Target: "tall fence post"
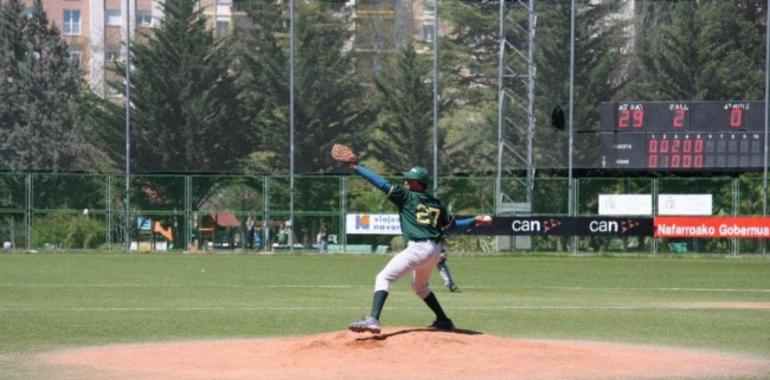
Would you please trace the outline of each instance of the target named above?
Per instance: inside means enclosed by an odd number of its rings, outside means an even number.
[[[738,216],[739,208],[739,184],[737,178],[732,178],[732,216],[734,217]],[[731,252],[733,256],[737,256],[740,242],[738,238],[731,238]]]
[[[579,185],[580,183],[578,179],[574,177],[570,177],[568,180],[568,188],[570,192],[568,205],[569,211],[569,216],[577,216],[579,207],[578,206],[579,202],[578,201],[580,191],[579,190]],[[579,236],[571,236],[572,244],[571,250],[573,254],[577,255],[579,251],[578,246],[579,246],[580,238]]]
[[[340,212],[340,234],[343,250],[346,251],[346,244],[347,240],[346,231],[346,225],[347,203],[347,194],[346,190],[347,184],[347,176],[342,175],[340,178],[340,205],[341,203]]]
[[[265,175],[263,178],[263,223],[262,227],[263,231],[263,252],[268,252],[270,242],[269,215],[269,176]]]
[[[652,217],[654,218],[658,211],[657,208],[658,191],[659,183],[657,178],[653,178],[652,181],[651,191],[652,195]],[[655,235],[655,231],[653,226],[652,249],[651,253],[654,255],[658,253],[658,241]]]
[[[112,231],[112,195],[111,191],[112,185],[112,175],[107,173],[106,190],[106,205],[107,209],[106,212],[107,226],[106,237],[107,249],[111,251]]]
[[[25,180],[26,194],[26,207],[25,214],[26,244],[26,248],[28,251],[31,250],[31,244],[32,222],[32,214],[33,202],[32,198],[33,190],[32,174],[27,171]]]
[[[192,183],[192,176],[186,174],[185,179],[185,236],[184,241],[185,247],[183,247],[183,250],[187,250],[192,242],[192,228],[193,224],[192,217],[193,219],[192,202],[192,190],[193,192]]]

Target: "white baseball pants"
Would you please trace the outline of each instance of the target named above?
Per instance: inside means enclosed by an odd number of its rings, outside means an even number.
[[[429,280],[433,270],[440,258],[441,245],[432,241],[419,241],[421,242],[410,241],[405,249],[394,256],[382,270],[377,274],[375,282],[375,292],[380,290],[389,291],[394,282],[408,273],[412,271],[412,289],[417,296],[423,299],[430,294],[429,284]]]

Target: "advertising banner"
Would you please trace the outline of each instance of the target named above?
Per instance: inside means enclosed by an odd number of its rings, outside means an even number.
[[[770,238],[770,218],[762,217],[656,217],[654,221],[655,233],[655,237],[711,238]]]
[[[495,217],[490,226],[476,227],[459,233],[476,235],[505,236],[647,236],[681,238],[770,238],[770,218],[760,217],[716,217],[682,216],[660,216],[653,218],[631,217],[554,217],[541,216],[537,217]],[[346,219],[346,233],[351,234],[382,235],[401,235],[401,229],[398,214],[363,214],[347,214]],[[469,216],[457,216],[457,218],[464,218]]]
[[[658,194],[658,215],[662,215],[671,216],[675,215],[688,216],[708,216],[712,215],[712,194]]]
[[[653,218],[593,217],[495,217],[490,226],[472,228],[465,234],[488,235],[506,235],[510,236],[521,235],[587,236],[653,236]]]
[[[607,215],[648,216],[652,215],[652,196],[649,194],[599,194],[598,211],[599,215]]]
[[[346,234],[383,235],[401,235],[400,220],[398,214],[346,214]]]

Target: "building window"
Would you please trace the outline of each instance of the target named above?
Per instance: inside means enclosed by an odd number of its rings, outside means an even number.
[[[152,15],[150,11],[136,11],[136,25],[142,27],[151,27],[152,25]]]
[[[433,42],[433,41],[435,37],[435,32],[434,25],[432,24],[424,24],[423,27],[423,40],[426,42]]]
[[[221,36],[226,34],[229,30],[229,21],[225,21],[219,20],[216,23],[216,28],[217,34]]]
[[[63,35],[81,35],[81,27],[80,10],[63,9]]]
[[[68,59],[71,64],[76,67],[80,66],[82,52],[81,49],[77,48],[72,48],[69,50],[69,54]]]
[[[105,15],[105,24],[108,26],[121,26],[122,24],[121,11],[119,10],[106,10]]]
[[[232,0],[216,0],[216,4],[224,5],[231,4],[232,2]]]

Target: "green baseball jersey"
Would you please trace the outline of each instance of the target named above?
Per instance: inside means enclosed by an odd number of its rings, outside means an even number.
[[[441,201],[427,193],[411,191],[400,185],[392,185],[387,195],[390,201],[397,205],[400,218],[400,222],[403,235],[405,242],[411,240],[437,240],[441,238],[443,234],[443,229],[449,227],[453,218]]]

